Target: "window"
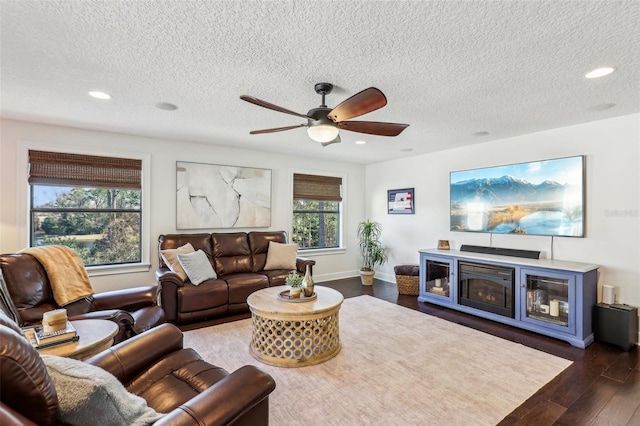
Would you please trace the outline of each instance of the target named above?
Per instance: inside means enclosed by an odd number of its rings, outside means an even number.
[[[60,244],[69,246],[77,252],[86,266],[138,263],[142,262],[141,245],[142,237],[141,178],[142,160],[29,150],[30,218],[30,246]]]
[[[341,210],[341,192],[342,178],[335,177],[301,174],[295,173],[293,177],[293,216],[292,241],[299,244],[300,249],[340,248]]]

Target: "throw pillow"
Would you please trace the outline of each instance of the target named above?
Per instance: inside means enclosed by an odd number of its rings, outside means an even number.
[[[161,250],[161,255],[165,263],[169,267],[171,271],[177,274],[181,277],[183,281],[187,279],[187,276],[176,256],[180,253],[191,253],[195,251],[194,247],[189,243],[188,243],[176,249],[171,249]]]
[[[267,255],[266,262],[264,270],[273,270],[282,269],[291,270],[296,269],[296,260],[298,248],[298,244],[284,244],[271,241],[270,240]]]
[[[196,286],[209,279],[213,279],[218,278],[207,256],[201,249],[192,253],[184,254],[180,252],[177,256],[179,261],[192,284]]]
[[[106,371],[96,366],[72,359],[48,355],[41,355],[57,392],[59,404],[58,421],[64,424],[73,425],[86,425],[90,418],[93,424],[106,425],[148,425],[153,423],[163,416],[148,406],[144,399],[127,391],[123,385],[112,375]]]

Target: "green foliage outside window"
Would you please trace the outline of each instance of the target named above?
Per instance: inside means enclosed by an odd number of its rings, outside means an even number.
[[[98,265],[141,262],[141,191],[133,190],[71,187],[54,187],[43,185],[32,185],[31,230],[31,246],[60,244],[71,247],[78,253],[85,265]]]
[[[340,221],[340,203],[335,201],[301,200],[294,200],[293,211],[293,224],[292,241],[299,244],[300,249],[329,248],[339,247],[340,243],[339,239]]]

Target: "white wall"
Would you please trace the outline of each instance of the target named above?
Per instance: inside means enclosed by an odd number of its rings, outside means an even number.
[[[453,232],[449,231],[449,172],[459,170],[579,155],[586,155],[586,238],[554,238],[554,259],[599,264],[599,295],[603,284],[619,286],[619,302],[640,306],[640,115],[634,114],[617,118],[593,122],[409,158],[368,165],[366,169],[366,211],[369,218],[382,224],[384,244],[390,248],[390,260],[381,270],[387,280],[393,281],[393,265],[401,263],[418,263],[418,249],[436,248],[438,239],[448,239],[456,250],[463,244],[542,250],[542,257],[550,258],[551,237]],[[387,189],[415,187],[415,215],[388,215],[386,208]]]
[[[102,152],[109,149],[151,154],[152,210],[150,247],[152,264],[150,272],[91,278],[97,291],[127,287],[154,282],[153,273],[157,265],[156,239],[159,234],[178,232],[175,228],[175,160],[269,168],[273,170],[272,230],[284,229],[291,232],[290,175],[292,170],[339,173],[346,175],[345,202],[345,253],[313,257],[318,262],[313,274],[318,281],[357,275],[360,259],[354,234],[358,222],[367,217],[382,224],[384,242],[390,249],[390,260],[381,270],[380,277],[394,282],[393,267],[397,263],[418,262],[418,249],[435,247],[438,239],[449,239],[455,249],[462,244],[491,245],[501,247],[541,250],[544,257],[550,257],[550,237],[501,235],[449,232],[449,171],[577,155],[586,155],[586,238],[554,238],[554,259],[579,261],[601,265],[599,284],[618,285],[620,302],[640,305],[640,114],[626,116],[444,151],[364,166],[348,163],[333,162],[178,141],[148,138],[9,120],[0,120],[0,253],[15,252],[27,245],[18,235],[26,235],[24,220],[19,220],[18,212],[26,206],[17,206],[19,179],[16,163],[18,147],[21,141],[90,148]],[[387,189],[414,187],[416,194],[416,215],[387,215],[386,210]]]
[[[272,169],[272,205],[270,230],[284,230],[291,233],[291,174],[293,170],[311,173],[336,173],[345,176],[344,199],[344,234],[346,250],[340,253],[310,256],[317,262],[314,268],[314,278],[317,282],[357,275],[360,261],[354,230],[364,214],[364,166],[350,163],[322,161],[318,159],[288,156],[173,140],[158,139],[9,120],[0,120],[0,173],[0,253],[13,253],[27,246],[27,242],[22,236],[27,236],[25,214],[27,205],[18,205],[18,200],[27,199],[26,195],[17,193],[24,190],[25,177],[18,162],[19,152],[24,143],[48,144],[53,147],[62,146],[80,147],[102,153],[112,150],[119,153],[126,152],[147,153],[151,155],[151,225],[149,246],[152,264],[149,272],[90,277],[97,292],[155,283],[154,273],[157,266],[157,236],[164,233],[187,232],[217,232],[250,231],[251,229],[177,231],[175,216],[176,161],[184,161],[266,168]]]

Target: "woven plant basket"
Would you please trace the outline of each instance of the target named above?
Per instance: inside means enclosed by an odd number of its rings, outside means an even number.
[[[410,295],[415,296],[419,295],[419,276],[396,275],[396,280],[399,294],[404,295]]]

